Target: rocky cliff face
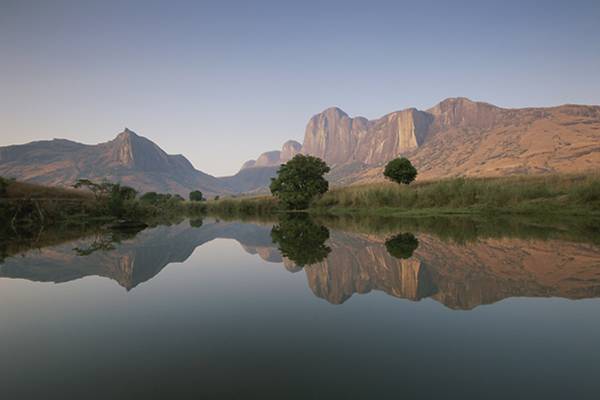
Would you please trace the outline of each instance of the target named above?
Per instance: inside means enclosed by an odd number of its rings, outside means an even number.
[[[301,152],[302,145],[300,143],[293,140],[289,140],[283,144],[282,149],[280,154],[280,158],[279,162],[284,163],[292,159],[293,157]]]
[[[281,152],[279,150],[264,152],[255,160],[247,160],[242,166],[241,171],[248,168],[267,167],[278,167],[282,164],[288,161],[301,151],[302,145],[296,141],[290,140],[283,144]]]
[[[505,109],[484,102],[475,102],[465,98],[448,98],[424,112],[412,108],[391,113],[375,120],[349,116],[339,108],[329,108],[311,118],[307,124],[301,152],[321,158],[333,167],[328,179],[334,184],[348,184],[382,180],[383,164],[401,154],[411,159],[419,171],[418,179],[432,179],[454,176],[499,176],[513,174],[532,174],[554,172],[577,172],[600,169],[600,106],[568,105],[546,108]]]
[[[332,165],[339,165],[353,162],[374,163],[383,162],[403,153],[416,148],[423,142],[427,134],[429,125],[432,119],[428,114],[414,109],[410,109],[389,114],[379,119],[371,121],[361,117],[351,118],[339,108],[330,108],[319,114],[313,116],[307,125],[302,152],[319,157]]]

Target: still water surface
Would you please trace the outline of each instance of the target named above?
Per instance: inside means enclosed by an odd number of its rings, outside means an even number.
[[[518,225],[505,230],[468,223],[388,223],[357,221],[312,221],[299,215],[272,222],[219,221],[213,218],[150,228],[138,233],[97,233],[33,249],[8,250],[0,267],[0,383],[3,398],[101,398],[106,399],[167,398],[555,398],[597,399],[600,392],[600,247],[593,237]]]

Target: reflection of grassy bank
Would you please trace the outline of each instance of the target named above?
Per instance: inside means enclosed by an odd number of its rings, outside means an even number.
[[[321,215],[315,216],[316,220],[330,228],[340,230],[387,237],[400,232],[423,233],[432,234],[445,240],[449,240],[460,243],[464,243],[483,238],[513,238],[547,240],[553,239],[600,244],[600,218],[576,217],[565,218],[554,215],[522,216],[497,216],[467,215],[404,217],[399,218],[367,215],[346,214],[348,215]]]
[[[224,198],[217,200],[210,200],[206,202],[207,211],[211,214],[226,216],[263,215],[268,215],[280,211],[279,205],[276,198],[269,196],[247,196],[249,197],[229,198]]]

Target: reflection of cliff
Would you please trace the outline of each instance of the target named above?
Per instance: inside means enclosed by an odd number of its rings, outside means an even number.
[[[424,233],[418,235],[418,247],[409,259],[395,258],[387,252],[384,237],[336,231],[332,231],[326,244],[331,250],[324,260],[302,268],[283,256],[271,240],[271,226],[233,222],[216,222],[206,219],[201,227],[193,228],[186,222],[168,227],[164,226],[148,229],[131,238],[114,244],[114,250],[97,251],[86,257],[77,256],[72,248],[89,246],[91,238],[27,252],[24,258],[18,256],[8,257],[0,267],[0,277],[22,278],[34,281],[64,282],[92,275],[112,278],[128,290],[158,274],[169,263],[185,261],[198,246],[217,238],[236,239],[249,254],[257,254],[266,261],[280,263],[292,273],[304,270],[309,286],[315,295],[334,304],[341,304],[354,294],[380,291],[395,297],[416,300],[429,297],[453,309],[471,309],[479,305],[493,303],[509,297],[560,297],[574,299],[600,297],[600,248],[590,244],[551,240],[501,238],[497,239],[475,239],[466,245],[445,241],[436,236]]]
[[[451,244],[429,235],[419,235],[419,246],[412,258],[405,260],[394,258],[387,253],[383,240],[363,235],[332,232],[330,246],[332,251],[326,261],[305,267],[309,285],[315,294],[334,304],[341,304],[353,294],[379,290],[393,296],[415,300],[425,297],[431,297],[449,307],[457,309],[470,309],[482,304],[488,304],[510,297],[561,297],[574,299],[600,296],[600,250],[590,245],[555,241],[533,241],[517,239],[485,239],[466,245]]]
[[[592,298],[600,296],[600,249],[591,245],[551,240],[547,241],[512,239],[494,239],[478,240],[466,246],[447,244],[432,236],[420,235],[420,248],[415,253],[417,258],[428,267],[439,289],[433,298],[451,308],[470,309],[482,304],[488,304],[510,297],[560,297],[572,299]]]
[[[186,222],[171,226],[161,226],[142,231],[134,237],[112,245],[114,250],[96,251],[87,256],[78,256],[73,248],[88,248],[95,238],[69,242],[59,245],[26,252],[24,257],[17,256],[8,258],[0,266],[0,277],[21,278],[33,281],[50,282],[65,282],[93,275],[107,277],[113,279],[128,290],[154,277],[168,264],[185,261],[198,246],[217,238],[235,238],[249,248],[267,248],[271,246],[270,227],[238,223],[218,223],[211,221],[205,221],[201,228],[193,228]],[[277,260],[277,258],[269,257],[261,253],[267,260]]]
[[[403,260],[395,258],[389,254],[382,243],[373,242],[348,234],[332,231],[330,245],[332,250],[328,258],[322,262],[305,267],[308,283],[315,295],[335,304],[341,304],[355,293],[366,293],[372,290],[379,290],[396,297],[405,298],[416,300],[432,295],[436,290],[427,270],[418,260],[414,259]]]

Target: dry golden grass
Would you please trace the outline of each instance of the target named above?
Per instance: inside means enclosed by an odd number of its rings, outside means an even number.
[[[536,204],[545,205],[551,204],[557,206],[563,205],[596,209],[600,209],[600,172],[582,175],[567,175],[561,174],[488,178],[454,178],[435,181],[425,181],[407,185],[400,185],[387,182],[335,188],[328,192],[313,205],[318,208],[385,208],[412,209],[435,208],[462,208],[477,207],[512,208],[526,205],[531,206]]]
[[[58,187],[51,187],[35,184],[15,181],[8,184],[6,188],[6,198],[11,199],[50,199],[54,200],[58,199],[81,200],[92,200],[93,196],[89,191]]]

